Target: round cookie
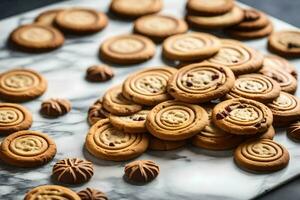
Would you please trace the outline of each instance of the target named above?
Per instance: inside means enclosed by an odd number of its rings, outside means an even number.
[[[106,194],[101,191],[100,190],[87,187],[86,189],[82,190],[77,193],[78,195],[79,197],[80,195],[81,200],[108,200],[107,196],[106,195]]]
[[[288,127],[287,132],[288,137],[292,139],[297,141],[298,143],[300,140],[300,121],[298,121],[292,124]]]
[[[117,161],[123,161],[132,159],[139,156],[148,148],[149,140],[146,134],[132,134],[123,132],[116,129],[111,125],[108,119],[101,119],[91,127],[86,137],[86,141],[85,146],[88,151],[93,155],[98,158],[106,160]]]
[[[63,45],[64,41],[64,36],[56,29],[52,27],[38,24],[31,24],[27,25],[24,25],[20,26],[13,31],[10,35],[9,39],[12,45],[18,49],[24,51],[29,52],[33,52],[38,53],[50,51],[55,49]]]
[[[248,40],[261,38],[266,37],[271,34],[273,30],[273,26],[271,22],[268,25],[263,28],[256,30],[248,31],[250,30],[244,30],[246,31],[231,29],[231,28],[226,30],[229,35],[235,38],[242,40]]]
[[[208,59],[209,62],[217,64],[223,65],[230,68],[236,76],[237,75],[246,74],[258,71],[262,66],[263,62],[263,56],[257,51],[251,48],[236,40],[222,39],[221,42],[221,47],[217,54],[216,54],[212,57]]]
[[[230,91],[234,84],[234,75],[229,68],[207,62],[203,62],[199,63],[188,65],[180,69],[169,79],[168,86],[168,91],[174,98],[184,102],[193,103],[201,103],[216,99],[223,96]]]
[[[36,131],[26,130],[22,131],[16,132],[6,137],[2,142],[0,148],[0,158],[6,163],[14,166],[27,168],[30,167],[35,167],[43,165],[47,163],[52,160],[56,153],[56,146],[53,140],[47,135]]]
[[[50,9],[52,10],[48,10],[41,13],[36,17],[34,21],[39,24],[46,26],[54,26],[54,22],[56,17],[59,12],[63,11],[63,9]]]
[[[189,104],[177,101],[171,100],[159,104],[152,109],[149,113],[146,120],[146,126],[148,131],[154,136],[158,138],[163,140],[174,141],[183,140],[191,137],[200,132],[208,123],[208,116],[205,110],[201,107],[197,105],[193,104]]]
[[[234,1],[232,0],[188,0],[187,5],[187,7],[188,11],[192,12],[198,15],[207,16],[212,16],[224,14],[230,11],[234,6]]]
[[[142,110],[142,106],[134,103],[126,99],[122,94],[122,86],[115,86],[107,91],[104,95],[103,98],[103,105],[104,109],[108,111],[113,114],[118,115],[122,115],[122,116],[126,115],[130,115]]]
[[[220,42],[218,38],[210,34],[197,32],[191,32],[193,33],[180,34],[168,37],[163,43],[163,56],[170,60],[189,61],[203,60],[204,59],[210,57],[216,53],[217,53],[220,48]]]
[[[0,98],[8,101],[15,102],[23,102],[31,100],[36,98],[40,96],[46,91],[47,87],[47,82],[45,78],[37,72],[33,70],[27,69],[14,69],[1,73],[0,76]]]
[[[150,160],[136,160],[125,165],[124,174],[124,178],[127,182],[135,184],[137,183],[144,184],[149,182],[156,178],[159,174],[160,170],[159,171],[159,166],[154,162]]]
[[[172,98],[166,91],[167,86],[167,82],[169,79],[177,70],[173,68],[169,67],[161,67],[155,68],[145,69],[131,75],[124,81],[123,88],[122,92],[125,97],[136,103],[149,106],[152,106],[164,101],[168,100]]]
[[[279,170],[287,166],[289,161],[289,154],[286,148],[272,140],[266,139],[258,139],[254,140],[250,140],[245,142],[238,146],[234,153],[234,159],[237,165],[244,169],[252,171],[265,172],[270,172]]]
[[[165,15],[150,15],[139,18],[135,21],[134,26],[134,32],[146,36],[150,38],[154,41],[156,42],[160,42],[164,40],[166,38],[173,35],[187,32],[188,28],[188,27],[185,21],[181,19],[178,19],[174,17]]]
[[[258,133],[262,133],[268,130],[268,129],[272,124],[273,120],[273,116],[271,111],[268,107],[263,104],[252,100],[240,98],[238,99],[233,99],[221,102],[214,107],[212,115],[212,119],[214,124],[219,128],[227,132],[238,135],[253,135]]]
[[[70,112],[71,108],[72,108],[71,103],[69,100],[60,98],[51,98],[42,102],[40,112],[44,117],[51,118],[58,118],[56,117],[62,116]]]
[[[154,56],[155,52],[155,45],[151,40],[146,37],[139,35],[134,34],[125,35],[115,36],[108,39],[103,42],[100,47],[99,54],[102,59],[113,63],[126,65],[138,63],[143,62],[150,59]]]
[[[247,75],[242,75],[237,78],[235,82],[234,86],[229,93],[227,93],[225,97],[226,99],[239,98],[243,98],[255,100],[263,103],[267,103],[272,101],[273,100],[278,97],[281,90],[279,84],[271,78],[270,77],[259,74],[245,74]]]
[[[172,141],[162,140],[151,135],[149,136],[150,140],[148,148],[149,150],[160,151],[167,151],[177,149],[182,147],[186,145],[186,140]]]
[[[0,133],[1,135],[14,133],[15,132],[23,130],[26,130],[30,128],[32,124],[32,116],[30,112],[24,107],[20,105],[16,104],[6,103],[0,103]]]
[[[67,32],[73,34],[89,34],[98,32],[107,26],[108,22],[107,16],[103,13],[92,9],[82,8],[74,8],[70,9],[67,9],[58,13],[55,19],[55,23],[58,27],[59,28],[65,32]]]

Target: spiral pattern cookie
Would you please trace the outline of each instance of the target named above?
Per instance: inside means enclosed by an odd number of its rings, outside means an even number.
[[[166,87],[167,89],[167,83],[169,79],[177,70],[173,68],[169,67],[161,67],[148,69],[143,70],[131,75],[126,79],[124,83],[122,92],[125,97],[136,103],[143,105],[152,106],[172,98],[167,92]]]
[[[129,160],[133,158],[137,157],[143,153],[148,148],[149,140],[146,134],[132,134],[123,132],[116,129],[111,125],[108,119],[100,120],[90,128],[89,132],[86,137],[86,141],[85,146],[88,151],[93,155],[98,158],[106,160],[118,161],[122,161]]]
[[[180,69],[169,79],[168,86],[168,93],[174,97],[174,98],[184,102],[193,103],[200,103],[207,102],[211,100],[216,99],[223,96],[230,91],[234,84],[235,78],[233,72],[228,68],[220,65],[204,62],[200,63],[188,65]]]
[[[294,123],[289,126],[287,130],[287,135],[291,138],[297,141],[298,143],[300,140],[300,121],[298,121]]]
[[[35,131],[25,130],[27,131],[22,131],[16,132],[12,134],[5,138],[1,144],[0,149],[0,158],[6,163],[14,166],[21,167],[35,167],[46,164],[48,162],[55,156],[56,152],[56,146],[53,140],[48,136],[42,133]]]
[[[263,172],[270,172],[279,170],[287,166],[289,162],[289,154],[286,148],[272,140],[266,139],[257,139],[255,140],[250,140],[245,142],[238,146],[239,147],[235,150],[234,157],[235,161],[241,168],[252,171]]]
[[[238,99],[233,99],[221,102],[214,107],[212,115],[212,119],[214,124],[219,128],[225,131],[233,134],[242,135],[253,135],[259,133],[265,132],[272,124],[273,120],[273,116],[271,111],[268,107],[263,104],[259,102],[242,98],[236,98]]]
[[[242,75],[237,78],[235,82],[234,86],[231,90],[226,96],[227,99],[238,98],[243,98],[255,100],[264,103],[272,102],[272,100],[273,100],[279,96],[280,90],[280,86],[277,82],[270,78],[266,76],[259,74],[249,74],[245,75]]]
[[[165,140],[174,141],[183,140],[191,137],[195,135],[201,131],[208,123],[208,116],[205,110],[201,107],[197,105],[180,102],[178,101],[171,100],[159,104],[152,109],[147,116],[146,125],[148,131],[154,136],[160,139]]]
[[[40,96],[46,91],[47,87],[47,82],[44,77],[35,71],[34,70],[26,69],[13,69],[0,74],[0,98],[6,100],[13,102],[22,102],[31,100],[36,98]]]

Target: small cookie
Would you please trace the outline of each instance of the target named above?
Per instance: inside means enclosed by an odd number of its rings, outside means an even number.
[[[285,71],[289,73],[297,79],[298,74],[297,71],[296,67],[289,62],[289,61],[281,57],[274,55],[265,55],[264,57],[263,66],[268,66],[270,67],[279,69]]]
[[[226,13],[230,11],[234,6],[234,1],[232,0],[212,0],[214,1],[208,0],[188,0],[187,5],[187,9],[192,12],[193,12],[198,15],[206,16],[210,16],[221,15]]]
[[[79,196],[73,191],[65,187],[56,185],[43,185],[34,188],[27,192],[26,197],[25,195],[24,200],[28,200],[47,199],[60,199],[77,200],[81,200]]]
[[[86,72],[86,79],[91,82],[104,82],[109,80],[113,78],[114,77],[114,73],[110,67],[105,65],[94,65],[90,67],[89,67]]]
[[[73,8],[71,9],[67,9],[58,13],[55,19],[55,25],[60,29],[66,32],[73,34],[89,34],[98,32],[107,26],[108,22],[108,20],[107,16],[103,13],[92,9],[82,8]]]
[[[210,34],[198,32],[194,32],[192,33],[180,34],[168,37],[163,43],[163,55],[168,59],[172,60],[187,61],[191,61],[202,60],[206,58],[210,57],[216,53],[217,53],[220,48],[220,42],[218,38]]]
[[[127,181],[137,183],[147,183],[151,181],[157,177],[159,173],[159,166],[154,162],[150,160],[138,160],[127,164],[126,163],[124,171],[125,173],[125,177]]]
[[[27,168],[30,167],[35,167],[43,165],[47,163],[52,160],[56,153],[56,146],[53,140],[47,135],[36,131],[26,130],[22,131],[16,132],[6,137],[2,142],[0,148],[0,158],[6,163],[14,166]]]
[[[153,14],[158,12],[162,9],[163,5],[163,4],[162,0],[113,0],[110,5],[110,11],[116,15],[121,17],[128,18],[136,18],[144,15]]]
[[[256,101],[251,100],[242,98],[238,99],[233,99],[221,102],[214,107],[212,115],[212,119],[214,124],[219,128],[225,131],[233,134],[242,135],[253,135],[259,133],[265,132],[272,124],[273,120],[273,116],[271,111],[268,107],[263,104]]]
[[[144,152],[145,152],[149,144],[149,140],[146,134],[132,134],[123,132],[116,129],[111,125],[108,119],[100,120],[91,127],[86,137],[86,141],[85,146],[88,151],[93,155],[98,158],[106,160],[117,161],[123,161],[132,159],[139,156]]]
[[[300,99],[297,97],[288,93],[284,92],[280,92],[280,93],[279,97],[275,99],[272,103],[267,104],[267,105],[270,109],[272,111],[274,120],[273,125],[277,127],[280,126],[285,126],[296,121],[300,119]]]
[[[0,76],[0,98],[8,101],[15,102],[23,102],[27,101],[32,100],[40,96],[46,91],[47,87],[47,82],[45,78],[40,74],[37,72],[33,70],[27,69],[14,69],[1,73]]]
[[[211,16],[207,16],[187,15],[186,17],[187,21],[191,26],[195,28],[208,29],[219,29],[235,25],[242,21],[244,16],[243,10],[239,7],[238,6],[234,6],[230,11],[221,15]]]
[[[172,100],[170,100],[159,104],[152,109],[149,113],[146,120],[146,126],[148,131],[154,136],[160,139],[165,140],[174,141],[183,140],[191,137],[195,135],[201,131],[208,123],[208,116],[206,112],[203,108],[199,106],[194,104],[190,104]]]
[[[262,66],[263,62],[263,56],[257,51],[249,47],[238,41],[234,40],[226,39],[222,39],[221,42],[221,47],[217,54],[216,54],[212,57],[208,59],[209,62],[217,64],[224,65],[232,70],[235,75],[247,74],[250,73],[258,71]]]
[[[299,121],[297,122],[296,122],[290,125],[287,130],[287,135],[291,138],[297,141],[300,141],[300,121]]]
[[[0,133],[1,135],[14,133],[15,132],[23,130],[26,130],[30,128],[32,124],[32,115],[26,108],[22,106],[17,104],[5,103],[0,103]]]
[[[54,22],[56,17],[59,12],[63,11],[63,9],[51,9],[53,10],[48,10],[41,13],[36,17],[34,21],[39,24],[46,26],[54,26]]]
[[[50,51],[58,48],[62,46],[64,42],[64,36],[56,29],[52,27],[36,24],[31,24],[27,25],[24,25],[20,26],[13,31],[10,35],[10,41],[14,47],[15,47],[20,50],[28,52],[34,52],[38,53]]]
[[[186,140],[172,141],[162,140],[151,135],[148,137],[150,138],[150,142],[148,148],[148,149],[158,151],[167,151],[177,149],[182,147],[186,145]]]
[[[58,117],[67,114],[71,109],[71,102],[66,99],[61,99],[57,98],[57,99],[52,98],[42,102],[40,112],[43,115],[47,117]]]
[[[142,106],[134,103],[126,99],[122,94],[122,87],[120,86],[115,86],[107,91],[104,95],[103,98],[103,106],[105,109],[106,110],[113,114],[118,115],[122,115],[122,116],[126,115],[130,115],[142,110]]]
[[[169,67],[161,67],[155,68],[145,69],[131,75],[124,81],[122,92],[124,96],[132,101],[143,105],[152,106],[164,101],[168,100],[172,98],[167,92],[166,87],[167,89],[167,83],[169,79],[177,70],[173,68]]]
[[[116,36],[110,38],[104,41],[101,45],[99,52],[100,56],[102,59],[113,63],[125,65],[139,63],[143,62],[150,59],[154,56],[155,52],[155,45],[151,40],[146,37],[139,35],[133,34],[124,35]]]
[[[107,196],[102,192],[96,189],[89,188],[85,188],[87,189],[82,190],[77,193],[78,195],[81,199],[82,200],[108,200]]]
[[[91,125],[95,124],[98,120],[103,119],[109,118],[108,117],[110,113],[106,110],[103,108],[102,101],[103,100],[99,99],[90,107],[89,106],[88,115],[88,119],[89,125]]]
[[[147,131],[146,126],[145,128],[145,123],[147,115],[149,112],[149,110],[142,110],[130,115],[126,116],[122,116],[110,115],[109,118],[111,124],[116,128],[122,131],[129,133],[146,133]]]
[[[185,66],[180,69],[169,79],[168,86],[168,93],[174,97],[174,98],[184,102],[193,103],[201,103],[216,99],[223,96],[228,92],[229,92],[234,85],[235,78],[234,75],[230,69],[224,66],[210,63],[206,62],[202,62]]]
[[[255,100],[264,103],[272,102],[273,100],[279,96],[280,90],[281,92],[280,86],[276,81],[269,77],[264,75],[258,74],[245,74],[247,75],[242,75],[237,78],[235,82],[234,86],[229,93],[227,93],[225,97],[226,99],[239,98],[243,98]]]
[[[164,40],[166,38],[173,35],[187,32],[188,28],[188,26],[184,20],[175,18],[175,17],[164,15],[149,15],[140,18],[135,21],[134,26],[134,32],[146,36],[150,38],[154,41],[156,42],[160,42]]]
[[[270,172],[279,170],[287,166],[289,162],[289,154],[286,148],[272,140],[266,139],[258,139],[254,140],[249,140],[242,144],[235,150],[234,155],[234,159],[237,164],[244,169],[252,171],[266,172]]]
[[[268,40],[268,49],[272,52],[283,56],[300,57],[300,31],[294,30],[290,30],[292,31],[279,31],[272,34],[270,36]]]
[[[226,30],[227,33],[231,36],[238,39],[243,40],[248,40],[261,38],[266,37],[272,33],[273,31],[273,26],[271,22],[268,25],[263,28],[256,30],[248,31],[250,30],[243,30],[245,31],[232,29],[231,28]]]

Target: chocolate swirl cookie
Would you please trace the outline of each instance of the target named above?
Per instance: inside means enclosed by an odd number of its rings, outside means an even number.
[[[287,135],[291,138],[295,140],[300,141],[300,121],[299,121],[297,122],[296,122],[290,125],[287,130]]]
[[[89,107],[88,114],[88,121],[90,125],[91,125],[95,124],[98,120],[107,118],[108,117],[110,113],[106,110],[104,108],[102,104],[102,100],[100,99],[98,99],[93,105]]]
[[[56,117],[64,115],[68,113],[71,109],[71,102],[66,99],[52,98],[42,102],[40,111],[42,115],[46,116],[47,117]]]
[[[104,82],[109,80],[114,77],[114,73],[110,67],[105,65],[92,65],[94,66],[89,67],[86,72],[86,78],[88,81],[95,82]]]
[[[125,166],[125,178],[130,182],[142,183],[146,183],[151,181],[157,177],[159,173],[159,167],[157,164],[150,160],[138,160],[130,163]]]
[[[102,192],[98,190],[90,188],[86,188],[86,189],[81,191],[77,193],[78,195],[81,199],[82,200],[108,200],[107,196]]]

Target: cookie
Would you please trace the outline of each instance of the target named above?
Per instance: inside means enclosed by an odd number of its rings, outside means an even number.
[[[131,115],[125,116],[110,115],[109,118],[111,124],[116,128],[122,131],[129,133],[146,133],[147,131],[145,125],[146,118],[148,113],[149,113],[149,110],[142,110],[135,113]]]
[[[187,9],[192,12],[198,15],[206,16],[210,16],[221,15],[226,13],[230,11],[234,6],[234,1],[232,0],[216,0],[212,1],[208,0],[188,0],[187,5]]]
[[[144,152],[145,152],[149,144],[149,140],[146,134],[132,134],[123,132],[116,129],[111,125],[108,119],[101,119],[91,127],[86,137],[85,147],[91,154],[98,158],[106,160],[117,161],[123,161],[132,159],[139,156]]]
[[[126,99],[122,94],[122,87],[120,86],[115,86],[107,91],[104,95],[103,98],[103,104],[102,104],[105,109],[106,110],[113,114],[118,115],[130,115],[142,110],[142,106],[134,103]]]
[[[160,42],[164,40],[166,38],[173,35],[187,32],[188,28],[188,27],[185,21],[181,19],[178,19],[174,17],[165,15],[149,15],[137,19],[134,24],[134,32],[148,37],[152,39],[152,40],[156,42]]]
[[[52,118],[58,117],[67,114],[71,109],[71,103],[69,100],[65,99],[55,98],[57,99],[52,98],[42,102],[40,112],[43,116],[47,117]]]
[[[163,140],[174,141],[183,140],[191,137],[195,135],[201,131],[208,123],[208,116],[205,110],[200,106],[193,104],[184,103],[179,101],[170,100],[164,102],[157,105],[151,110],[147,116],[146,123],[147,130],[154,136],[158,138]]]
[[[225,31],[232,37],[242,40],[248,40],[261,38],[266,37],[272,33],[273,31],[273,26],[271,22],[268,25],[263,28],[256,30],[248,31],[250,30],[241,31],[243,30],[237,30],[230,28]]]
[[[161,102],[168,100],[172,98],[167,92],[166,87],[167,89],[167,83],[169,79],[177,70],[173,68],[169,67],[156,67],[142,70],[131,75],[124,81],[123,85],[122,94],[128,99],[134,102],[142,105],[153,106]]]
[[[234,40],[226,39],[222,39],[221,42],[221,47],[217,54],[216,54],[212,57],[208,59],[209,62],[217,64],[223,65],[230,68],[236,76],[237,75],[246,74],[258,71],[262,67],[263,61],[263,56],[257,51],[249,47],[238,41]]]
[[[124,173],[125,173],[124,177],[128,182],[139,183],[147,183],[155,179],[159,174],[160,170],[159,171],[159,166],[154,162],[150,160],[136,160],[138,161],[134,161],[125,165]]]
[[[193,27],[195,28],[206,29],[219,29],[235,25],[242,21],[244,16],[243,10],[239,7],[238,6],[234,6],[229,12],[219,15],[213,16],[207,16],[189,15],[189,13],[186,17],[187,22]]]
[[[168,37],[163,43],[163,56],[168,59],[172,60],[187,61],[193,61],[202,60],[206,58],[210,57],[216,53],[217,53],[221,46],[220,42],[218,38],[210,34],[198,32],[191,32],[193,33],[180,34]]]
[[[239,76],[236,80],[234,86],[228,94],[227,93],[225,99],[239,98],[243,98],[255,100],[264,103],[272,102],[273,100],[279,96],[280,90],[281,92],[280,86],[276,81],[269,77],[264,75],[258,74],[253,74],[255,73],[251,74],[248,74]]]
[[[110,5],[110,12],[120,17],[128,19],[132,18],[136,18],[144,15],[153,14],[158,12],[162,9],[163,5],[163,4],[162,0],[113,0]]]
[[[11,102],[23,102],[27,101],[32,100],[40,96],[46,91],[47,87],[47,82],[45,78],[40,74],[37,72],[33,70],[27,69],[14,69],[1,73],[0,76],[0,98]]]
[[[56,146],[53,140],[47,135],[37,131],[26,130],[24,131],[19,131],[12,134],[6,137],[2,142],[0,148],[0,158],[6,163],[14,166],[27,168],[40,166],[45,164],[52,160],[56,153]]]
[[[169,79],[168,86],[168,91],[174,98],[184,102],[193,103],[203,103],[221,97],[231,90],[234,85],[235,78],[233,72],[228,68],[224,66],[217,64],[203,62],[185,66],[180,69]]]
[[[233,99],[221,102],[214,107],[212,115],[212,119],[214,124],[219,128],[227,132],[238,135],[252,135],[265,132],[272,124],[273,120],[273,116],[271,111],[268,107],[261,103],[253,100],[238,98],[240,99]]]
[[[271,139],[271,141],[274,137],[276,133],[275,134],[275,130],[273,126],[270,126],[268,130],[266,132],[258,134],[254,136],[250,136],[247,138],[254,138],[267,139]]]
[[[257,139],[255,140],[249,140],[242,144],[235,150],[234,155],[234,159],[237,165],[246,170],[261,172],[271,172],[279,170],[287,166],[289,162],[289,154],[286,148],[272,140],[266,139]]]
[[[288,93],[284,92],[280,92],[280,93],[279,97],[275,99],[272,103],[267,104],[267,105],[270,109],[272,111],[274,120],[273,125],[277,127],[280,126],[286,126],[300,119],[300,99],[297,97]]]
[[[22,51],[40,53],[50,51],[58,48],[62,46],[64,42],[64,36],[56,29],[52,27],[38,24],[27,24],[29,25],[24,25],[20,26],[13,31],[10,35],[9,39],[12,45],[16,48]]]
[[[86,72],[86,80],[90,81],[91,82],[104,82],[109,80],[113,78],[114,77],[114,73],[112,69],[108,66],[104,65],[93,65],[88,68]]]
[[[82,190],[77,193],[78,195],[81,199],[82,200],[108,200],[107,196],[102,192],[96,189],[91,188],[87,188],[83,190]]]
[[[77,200],[81,200],[79,196],[73,191],[65,187],[56,185],[43,185],[34,188],[27,192],[26,197],[25,195],[24,200],[28,200],[47,199],[60,199]]]
[[[54,26],[54,22],[56,17],[59,12],[63,11],[63,9],[51,9],[53,10],[48,10],[41,13],[36,17],[34,21],[39,24],[46,26]]]
[[[103,119],[109,118],[108,117],[110,113],[106,110],[104,108],[102,104],[102,99],[98,99],[93,105],[89,107],[88,114],[88,118],[87,118],[89,125],[91,125],[95,124],[98,120]]]
[[[14,133],[15,132],[23,130],[26,130],[30,128],[32,124],[32,115],[26,108],[22,106],[17,104],[5,103],[0,103],[0,133],[1,135]]]
[[[58,13],[55,19],[55,25],[60,29],[65,32],[73,34],[88,34],[95,33],[100,31],[106,27],[108,23],[108,19],[106,15],[103,13],[92,9],[84,8],[74,8],[70,9],[67,9]]]
[[[158,151],[167,151],[177,149],[182,147],[186,145],[186,140],[172,141],[162,140],[151,135],[149,136],[150,142],[148,148],[148,149]]]
[[[290,138],[294,139],[292,140],[300,141],[300,121],[296,121],[298,122],[293,123],[289,126],[287,130],[287,134],[289,137]]]
[[[115,36],[105,40],[101,45],[99,52],[100,56],[103,60],[118,64],[124,65],[140,63],[150,59],[154,56],[155,52],[155,45],[151,40],[146,37],[140,35],[134,34]]]
[[[288,30],[284,31],[280,31],[272,33],[268,39],[268,49],[272,52],[283,56],[292,57],[300,57],[300,31],[294,30]]]

